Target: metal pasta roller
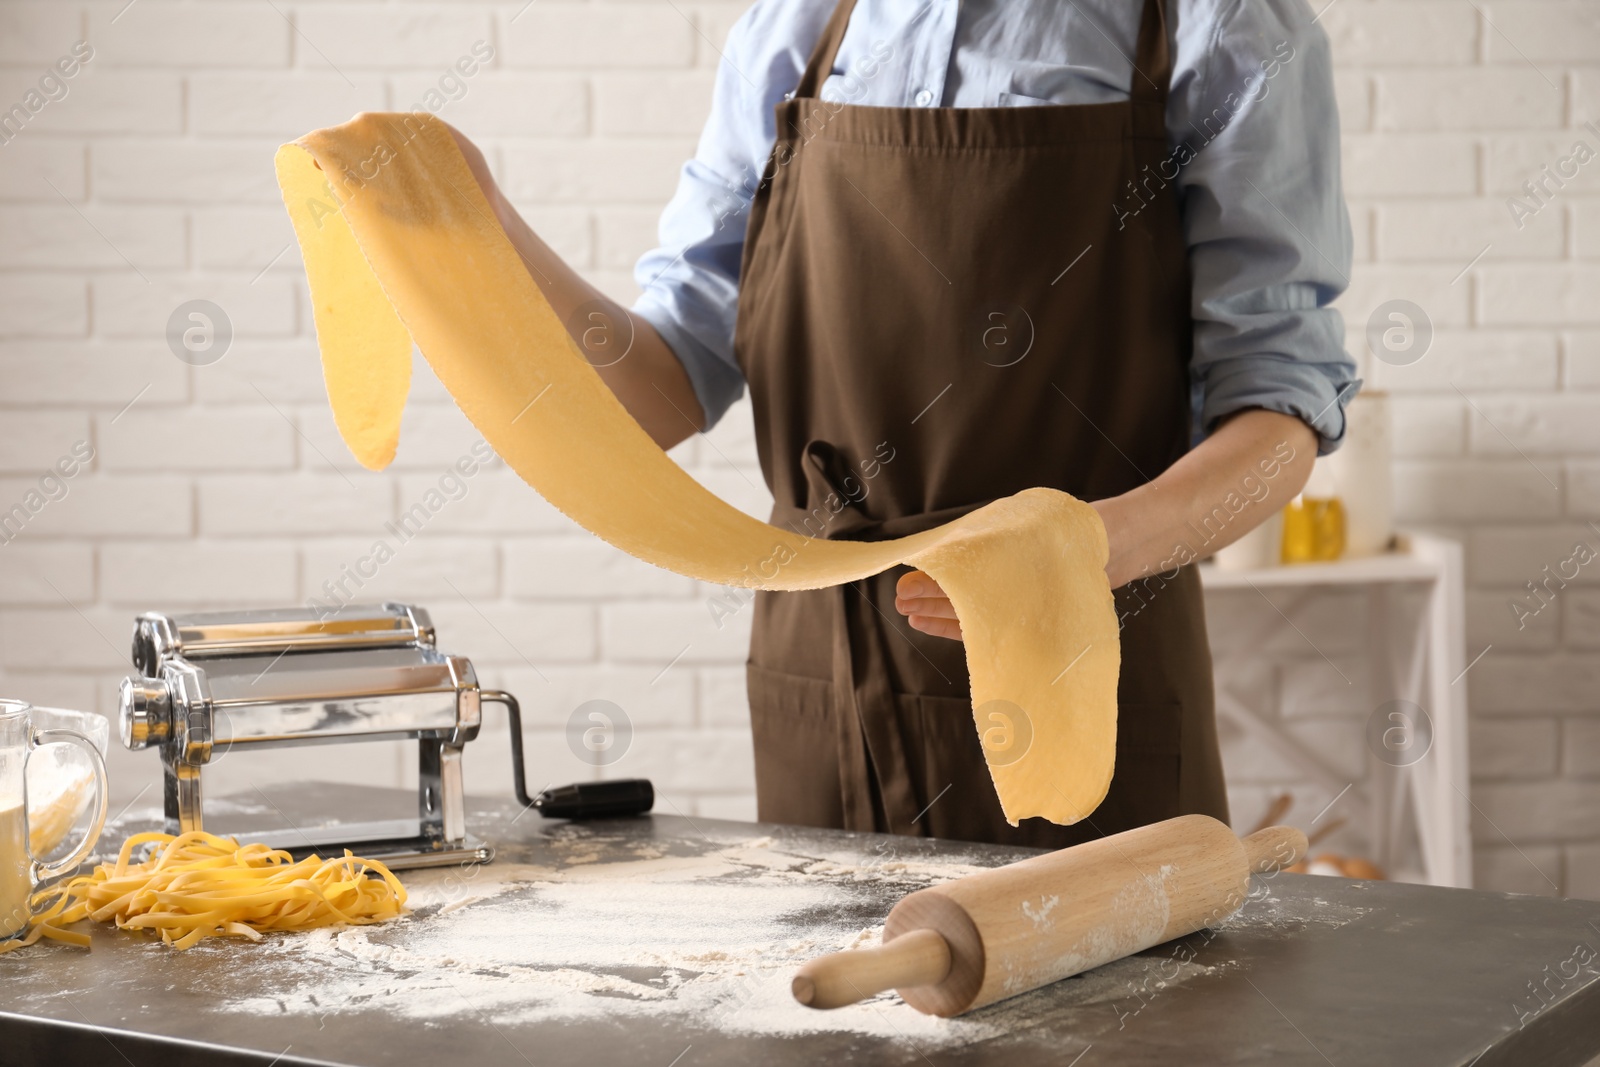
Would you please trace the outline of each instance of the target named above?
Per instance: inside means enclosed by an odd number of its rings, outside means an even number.
[[[415,738],[419,745],[418,818],[242,835],[296,853],[349,848],[400,869],[491,860],[493,847],[466,831],[462,775],[463,747],[478,735],[483,702],[502,703],[509,709],[516,756],[520,756],[520,712],[510,694],[481,689],[468,659],[439,652],[427,611],[403,604],[351,606],[327,620],[306,608],[170,615],[148,612],[136,620],[132,659],[139,674],[124,680],[120,690],[121,737],[129,749],[159,747],[164,767],[166,829],[170,834],[202,829],[201,770],[223,750]],[[518,758],[515,770],[520,793],[523,773]]]

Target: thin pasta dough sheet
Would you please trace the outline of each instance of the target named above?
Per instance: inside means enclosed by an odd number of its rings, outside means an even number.
[[[392,459],[399,437],[414,342],[470,421],[512,469],[563,513],[603,540],[649,563],[714,584],[777,590],[810,589],[849,583],[904,563],[922,569],[945,588],[962,623],[976,719],[999,799],[1010,823],[1036,816],[1067,825],[1088,816],[1104,797],[1113,773],[1119,652],[1118,627],[1106,573],[1107,541],[1096,510],[1069,495],[1041,487],[1000,500],[938,528],[889,542],[816,540],[751,518],[707,491],[655,445],[582,356],[496,220],[445,124],[425,114],[367,114],[281,147],[275,159],[278,180],[303,254],[328,393],[342,438],[363,466],[379,470]]]

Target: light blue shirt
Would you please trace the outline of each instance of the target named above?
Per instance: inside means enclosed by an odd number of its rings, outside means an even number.
[[[1340,182],[1339,135],[1328,42],[1304,0],[1173,0],[1168,6],[1174,60],[1167,119],[1191,270],[1194,347],[1191,368],[1199,433],[1236,410],[1254,407],[1300,416],[1321,436],[1321,452],[1331,451],[1344,436],[1343,407],[1359,386],[1344,346],[1342,316],[1328,306],[1348,285],[1352,239]],[[682,361],[711,425],[744,391],[732,350],[741,254],[752,194],[775,141],[774,105],[795,89],[835,0],[757,0],[731,31],[717,74],[710,117],[660,222],[659,247],[642,256],[634,274],[643,291],[633,310],[650,322]],[[1100,103],[1128,99],[1142,0],[859,0],[821,97],[856,105],[899,107],[978,107]],[[1079,210],[1131,212],[1139,201],[1116,205],[1083,205]]]

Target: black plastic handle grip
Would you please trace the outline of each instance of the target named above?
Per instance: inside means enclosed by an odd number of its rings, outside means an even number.
[[[535,798],[532,806],[545,817],[577,820],[637,816],[650,811],[654,801],[653,785],[648,779],[624,779],[619,780],[579,783],[557,787],[543,791]]]
[[[598,782],[579,783],[545,790],[536,797],[530,796],[526,782],[520,706],[515,697],[503,691],[481,690],[480,701],[502,704],[507,710],[510,734],[515,794],[520,803],[537,810],[546,817],[576,819],[636,816],[650,811],[654,801],[653,785],[648,779],[626,779]]]

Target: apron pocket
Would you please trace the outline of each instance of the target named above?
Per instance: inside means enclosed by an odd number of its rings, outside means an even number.
[[[837,727],[833,718],[831,681],[789,674],[747,664],[747,685],[753,740],[758,812],[761,821],[834,828],[843,826]]]
[[[999,841],[1007,844],[1010,828],[1006,823],[988,769],[974,723],[970,699],[921,695],[900,699],[915,702],[917,732],[920,736],[922,774],[914,789],[923,805],[932,804],[921,820],[927,833],[935,837],[971,841]]]
[[[1007,828],[974,725],[970,700],[958,698],[918,696],[924,769],[918,791],[928,803],[949,785],[950,789],[923,817],[934,836],[990,841]],[[1179,794],[1183,708],[1178,702],[1123,703],[1119,707],[1115,773],[1107,797],[1082,825],[1093,824],[1086,836],[1107,835],[1180,815]]]
[[[1107,835],[1182,815],[1180,800],[1181,752],[1183,717],[1182,705],[1176,702],[1119,703],[1115,774],[1106,798],[1090,817],[1095,827]]]

